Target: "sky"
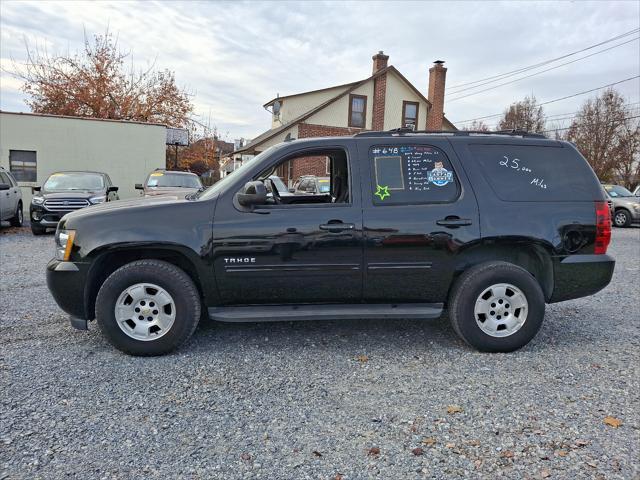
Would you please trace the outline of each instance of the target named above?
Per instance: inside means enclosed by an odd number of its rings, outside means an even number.
[[[194,118],[217,129],[227,139],[255,137],[270,127],[271,116],[261,106],[271,98],[361,80],[371,75],[372,55],[381,50],[390,56],[389,63],[397,68],[426,96],[429,68],[434,60],[444,60],[448,70],[445,115],[454,122],[500,113],[511,103],[532,94],[542,103],[640,75],[640,42],[635,34],[525,73],[533,73],[630,40],[627,44],[553,70],[464,98],[454,98],[496,85],[494,83],[456,94],[453,86],[497,75],[568,54],[640,27],[640,1],[597,2],[313,2],[126,2],[73,2],[0,0],[0,110],[28,111],[20,81],[10,75],[12,67],[25,61],[26,45],[46,47],[50,53],[76,52],[82,48],[84,36],[109,32],[117,36],[120,48],[129,53],[137,69],[153,67],[175,71],[177,83],[191,93],[195,107]],[[558,117],[574,113],[591,93],[548,104],[544,113]],[[638,78],[615,86],[631,103],[640,102],[640,82]],[[558,120],[556,126],[567,126],[570,120]],[[491,126],[497,122],[494,116],[485,120]],[[497,84],[519,78],[515,75]]]

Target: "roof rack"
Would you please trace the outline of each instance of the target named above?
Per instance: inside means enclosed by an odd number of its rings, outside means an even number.
[[[393,136],[416,135],[432,135],[459,136],[482,135],[495,135],[516,136],[534,138],[547,138],[545,135],[537,133],[533,133],[522,130],[512,129],[514,130],[486,131],[469,131],[465,130],[449,131],[414,130],[410,128],[397,128],[386,131],[372,131],[362,132],[354,135],[354,137],[372,137]]]

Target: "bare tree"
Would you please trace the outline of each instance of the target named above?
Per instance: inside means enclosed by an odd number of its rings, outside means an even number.
[[[498,130],[511,130],[513,129],[539,133],[544,131],[546,120],[542,106],[538,106],[535,96],[527,97],[523,100],[512,104],[504,111],[503,118],[499,121]]]
[[[193,107],[188,93],[176,85],[174,73],[168,70],[154,71],[152,67],[144,71],[125,71],[124,63],[129,54],[120,52],[111,34],[96,35],[91,42],[85,37],[83,52],[70,55],[51,55],[45,50],[27,45],[27,62],[21,67],[14,63],[13,74],[24,81],[23,91],[29,95],[27,103],[34,112],[41,113],[163,123],[175,127],[186,127]]]
[[[630,114],[624,98],[613,89],[609,89],[594,99],[588,99],[582,106],[567,132],[567,140],[572,141],[589,162],[598,177],[603,181],[619,181],[628,186],[638,181],[637,177],[639,173],[638,160],[640,141],[640,129],[637,119]]]
[[[486,132],[490,131],[490,128],[481,120],[474,120],[472,123],[462,129],[463,130],[471,131]]]
[[[627,110],[625,122],[620,131],[620,141],[618,151],[618,160],[613,168],[618,181],[631,190],[635,189],[640,183],[640,123],[638,119],[630,118]]]

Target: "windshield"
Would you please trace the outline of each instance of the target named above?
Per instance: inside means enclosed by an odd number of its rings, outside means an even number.
[[[330,179],[326,178],[319,178],[318,181],[319,192],[322,193],[329,193],[330,191]]]
[[[104,188],[104,180],[103,176],[99,174],[78,172],[79,173],[54,173],[49,177],[43,186],[43,190],[99,190]]]
[[[186,188],[198,188],[202,187],[199,177],[193,174],[184,174],[165,172],[155,172],[150,174],[147,183],[147,187],[163,187]]]
[[[250,166],[270,155],[276,150],[283,147],[285,143],[272,146],[267,149],[248,161],[246,161],[240,166],[222,178],[213,185],[200,194],[197,198],[202,199],[206,199],[211,197],[219,192],[228,184],[233,182],[237,175],[245,170]]]
[[[607,185],[609,186],[605,186],[606,191],[608,192],[610,196],[614,198],[623,197],[632,197],[633,195],[630,191],[625,188],[621,186],[615,185]]]

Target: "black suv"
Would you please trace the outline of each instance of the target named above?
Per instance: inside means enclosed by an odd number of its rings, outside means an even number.
[[[349,137],[302,139],[273,146],[203,192],[183,198],[151,198],[107,204],[64,216],[56,231],[57,256],[46,266],[49,290],[76,328],[87,329],[87,321],[95,318],[105,336],[117,348],[134,355],[158,355],[173,350],[190,337],[202,316],[226,322],[366,318],[437,318],[446,307],[455,331],[468,343],[481,351],[513,351],[528,343],[541,328],[546,304],[593,294],[610,283],[615,261],[606,253],[611,233],[610,212],[597,177],[572,144],[521,132],[495,134],[466,132],[444,133],[400,131],[368,132]],[[280,196],[277,189],[269,196],[263,182],[287,161],[314,156],[330,158],[331,193],[322,200],[306,195]]]
[[[89,206],[119,199],[117,193],[118,187],[114,186],[106,173],[86,171],[65,171],[51,174],[41,187],[32,187],[33,195],[30,208],[31,229],[34,235],[44,234],[48,228],[55,228],[62,217],[68,213]]]

